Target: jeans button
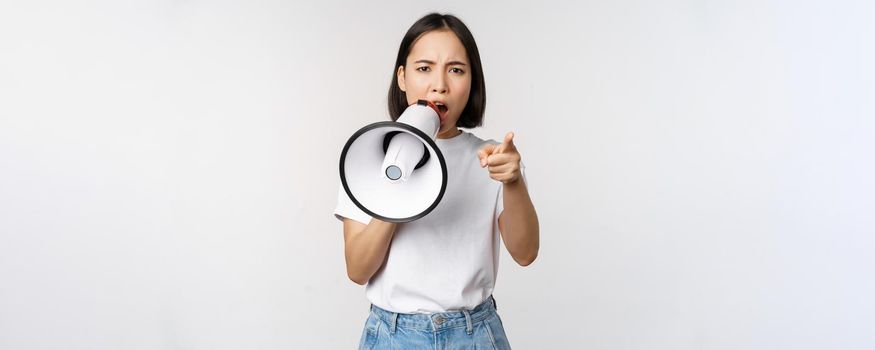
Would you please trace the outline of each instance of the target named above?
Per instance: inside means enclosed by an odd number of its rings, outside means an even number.
[[[436,316],[434,320],[434,321],[436,325],[440,325],[444,322],[444,318],[441,316]]]

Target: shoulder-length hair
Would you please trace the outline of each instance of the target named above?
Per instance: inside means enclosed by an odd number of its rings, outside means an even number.
[[[473,36],[465,24],[455,16],[448,14],[431,13],[416,21],[408,30],[401,42],[393,71],[388,94],[388,107],[391,120],[395,121],[408,106],[406,93],[399,88],[397,81],[397,71],[399,67],[406,65],[406,61],[414,42],[424,34],[436,30],[449,29],[459,38],[467,53],[470,65],[469,70],[472,76],[469,98],[464,109],[457,122],[456,126],[464,128],[473,128],[482,125],[486,103],[485,84],[479,51]]]

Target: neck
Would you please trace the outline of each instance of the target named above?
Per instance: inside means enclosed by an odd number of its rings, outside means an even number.
[[[462,132],[461,130],[457,128],[453,128],[453,129],[442,133],[438,133],[436,137],[436,138],[441,139],[448,139],[454,137],[458,135]]]

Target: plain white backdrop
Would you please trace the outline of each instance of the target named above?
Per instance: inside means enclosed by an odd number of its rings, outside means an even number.
[[[401,36],[416,19],[431,11],[452,12],[468,24],[480,46],[489,98],[484,127],[473,131],[478,137],[498,139],[514,130],[541,223],[541,255],[531,267],[517,267],[504,251],[495,294],[512,345],[518,349],[865,349],[875,348],[875,209],[875,48],[875,5],[867,1],[622,1],[528,3],[452,1],[365,2],[219,1],[3,1],[0,5],[0,349],[350,349],[356,346],[369,307],[363,290],[345,275],[341,225],[332,215],[338,187],[337,161],[344,142],[360,126],[387,118],[385,98]]]

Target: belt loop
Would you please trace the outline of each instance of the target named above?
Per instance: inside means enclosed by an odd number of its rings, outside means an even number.
[[[473,332],[473,325],[472,323],[470,314],[468,310],[462,310],[462,311],[466,319],[466,333],[470,336]]]
[[[391,317],[390,330],[390,334],[394,334],[396,332],[398,313],[393,312]]]
[[[491,296],[493,304],[494,307],[497,312],[497,303],[494,297],[495,296]]]

